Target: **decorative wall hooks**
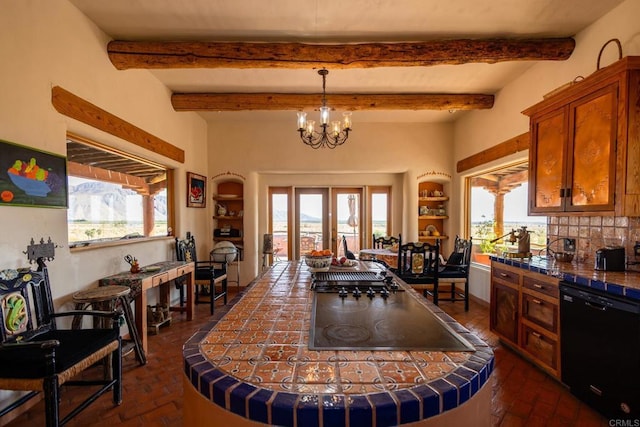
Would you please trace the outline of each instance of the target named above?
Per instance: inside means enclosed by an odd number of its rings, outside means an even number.
[[[39,269],[43,268],[45,266],[44,261],[51,261],[54,259],[55,251],[55,247],[58,247],[58,245],[54,244],[49,237],[47,242],[45,244],[44,238],[40,238],[40,243],[36,244],[32,237],[30,244],[27,248],[27,251],[22,253],[26,254],[30,264],[37,262]]]

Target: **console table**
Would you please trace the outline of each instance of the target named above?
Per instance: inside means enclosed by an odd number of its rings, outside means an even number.
[[[131,287],[130,299],[134,300],[135,306],[135,322],[141,338],[144,353],[148,354],[147,339],[147,291],[152,288],[160,287],[160,303],[170,305],[170,288],[166,285],[171,281],[184,276],[187,287],[186,308],[176,307],[174,311],[186,311],[187,320],[192,320],[194,311],[194,262],[167,261],[156,263],[143,267],[139,273],[132,273],[127,271],[103,278],[99,280],[99,286],[119,285]]]

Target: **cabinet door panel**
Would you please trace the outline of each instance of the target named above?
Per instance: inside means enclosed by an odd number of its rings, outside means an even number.
[[[572,115],[571,119],[572,143],[570,160],[570,171],[572,169],[570,206],[566,210],[613,210],[613,198],[615,179],[615,162],[617,91],[617,85],[612,85],[597,92],[592,96],[577,102],[571,106]]]
[[[531,170],[532,185],[530,189],[531,198],[530,207],[530,213],[556,211],[563,210],[563,198],[561,192],[565,180],[566,158],[565,148],[566,144],[566,109],[560,109],[534,122],[532,126],[533,134],[533,151]]]
[[[516,344],[518,343],[518,291],[494,282],[492,285],[492,289],[491,317],[490,321],[492,330],[501,336]]]

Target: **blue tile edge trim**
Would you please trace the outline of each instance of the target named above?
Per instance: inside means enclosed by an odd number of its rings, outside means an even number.
[[[413,387],[394,391],[355,395],[335,394],[310,394],[279,392],[262,388],[254,384],[244,382],[228,374],[209,361],[201,354],[193,353],[193,347],[185,347],[183,351],[185,375],[202,396],[213,403],[231,412],[257,422],[268,423],[270,412],[272,417],[271,421],[284,426],[293,426],[295,418],[306,420],[311,427],[317,424],[315,420],[325,419],[331,420],[330,425],[337,427],[345,425],[348,417],[350,425],[393,425],[414,422],[441,414],[442,412],[454,409],[472,398],[487,382],[494,368],[494,356],[490,346],[478,346],[477,352],[467,361],[446,377]],[[331,401],[334,406],[328,413],[327,405]],[[322,419],[319,411],[324,411]]]

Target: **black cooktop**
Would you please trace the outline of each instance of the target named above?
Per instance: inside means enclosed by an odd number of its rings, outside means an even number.
[[[351,289],[347,294],[340,295],[335,286],[332,291],[315,291],[314,296],[309,345],[311,350],[409,350],[440,351],[474,351],[473,346],[407,292],[391,289],[387,294],[378,286],[383,282],[375,281],[376,287],[367,295],[368,284],[358,281],[363,293],[356,296]]]

